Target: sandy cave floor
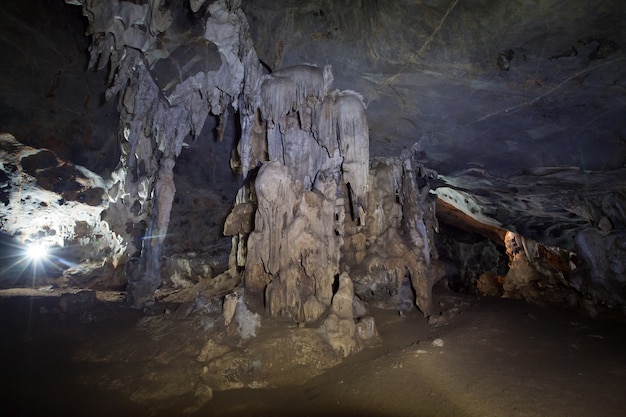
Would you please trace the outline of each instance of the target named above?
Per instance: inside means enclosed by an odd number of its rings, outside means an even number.
[[[51,311],[59,299],[33,291],[29,293],[0,291],[2,394],[2,415],[13,416],[162,416],[181,415],[204,416],[504,416],[623,416],[626,408],[626,324],[622,319],[585,317],[578,311],[541,307],[516,300],[479,298],[447,293],[438,295],[439,305],[446,306],[435,324],[428,324],[416,311],[402,317],[393,311],[372,309],[382,340],[379,346],[366,349],[301,385],[270,389],[240,389],[214,393],[212,400],[190,415],[182,412],[192,399],[184,395],[155,410],[132,401],[124,390],[100,389],[97,385],[84,383],[85,374],[106,374],[110,362],[95,360],[92,364],[76,363],[76,354],[88,350],[94,358],[102,357],[115,341],[123,344],[123,351],[132,359],[143,351],[150,352],[146,361],[154,360],[142,330],[137,325],[144,317],[140,312],[126,308],[119,302],[121,294],[100,295],[99,319],[92,323],[41,313]],[[156,347],[163,354],[182,355],[185,350],[179,347],[198,340],[197,330],[181,319],[174,338],[163,337]],[[140,363],[126,363],[118,372],[130,375],[138,369],[144,369]],[[293,326],[274,325],[274,332],[298,332]],[[168,366],[189,362],[172,360]]]

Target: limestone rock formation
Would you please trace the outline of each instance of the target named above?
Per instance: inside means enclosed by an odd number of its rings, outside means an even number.
[[[301,322],[317,320],[329,305],[332,297],[332,287],[338,272],[341,244],[341,223],[335,220],[338,209],[343,211],[343,205],[337,206],[337,185],[331,177],[325,182],[318,181],[315,190],[305,190],[300,182],[294,181],[286,167],[276,162],[269,162],[262,167],[255,182],[258,205],[255,229],[248,238],[248,255],[246,263],[246,289],[253,293],[264,292],[268,310],[271,315]]]
[[[17,71],[5,71],[6,84],[12,85],[22,72],[34,71],[24,94],[2,93],[2,129],[20,128],[31,143],[49,142],[57,155],[70,155],[93,164],[107,179],[102,186],[77,193],[85,205],[99,206],[100,187],[108,200],[101,216],[114,239],[109,242],[86,220],[78,225],[76,233],[110,246],[95,256],[76,256],[107,268],[98,279],[111,275],[128,281],[128,299],[138,308],[151,303],[158,286],[186,287],[229,268],[232,277],[243,271],[249,296],[266,296],[268,312],[292,320],[313,323],[329,311],[340,273],[348,270],[359,298],[408,311],[415,302],[425,315],[431,314],[429,289],[443,275],[457,274],[453,288],[473,291],[477,281],[494,284],[491,293],[521,294],[515,276],[553,276],[524,251],[531,269],[512,262],[506,291],[497,287],[508,272],[502,234],[508,229],[542,249],[557,247],[576,254],[577,267],[566,280],[579,295],[610,306],[624,303],[624,167],[620,91],[623,86],[622,7],[617,0],[568,8],[550,0],[539,9],[516,3],[480,5],[446,2],[384,5],[349,1],[344,4],[284,2],[283,8],[265,0],[237,1],[144,2],[68,0],[77,20],[83,12],[91,42],[88,67],[108,71],[108,78],[91,70],[84,79],[106,78],[105,99],[117,106],[118,116],[109,103],[99,108],[92,87],[76,87],[77,56],[36,36],[38,51],[16,56],[19,33],[32,29],[21,13],[0,44]],[[227,153],[232,168],[241,175],[232,190],[244,183],[223,231],[234,238],[228,267],[225,254],[217,264],[211,236],[188,239],[181,231],[188,203],[196,210],[213,203],[212,197],[194,196],[196,190],[179,176],[190,160],[224,172]],[[460,260],[452,271],[437,258],[433,235],[438,226],[434,216],[434,188],[438,199],[456,206],[473,220],[498,229],[491,242],[465,244],[458,233],[450,247]],[[203,134],[221,145],[222,155],[180,159]],[[206,222],[211,233],[222,225],[232,193],[193,226]],[[269,174],[277,163],[281,168],[279,187],[288,204],[277,209]],[[107,129],[100,111],[118,118],[117,129]],[[68,167],[53,167],[60,178],[73,175]],[[32,163],[47,164],[48,153],[41,151]],[[81,270],[65,273],[68,281],[81,278]],[[52,18],[61,17],[57,6],[46,6]],[[31,27],[49,30],[36,15]],[[481,256],[497,264],[485,269],[478,260]],[[57,123],[49,137],[40,133],[51,123]],[[419,16],[423,25],[413,25],[407,16]],[[37,104],[22,98],[38,96]],[[47,187],[65,187],[51,180]],[[62,139],[58,132],[75,132]]]
[[[398,310],[397,322],[409,323],[416,308],[436,327],[466,309],[432,288],[452,291],[577,307],[593,317],[606,311],[626,313],[626,124],[624,118],[626,11],[623,0],[518,2],[438,0],[403,2],[300,0],[66,0],[62,2],[28,0],[2,3],[0,31],[0,244],[17,255],[0,265],[0,287],[33,286],[27,293],[63,296],[39,313],[82,324],[95,324],[107,316],[100,289],[114,289],[116,302],[122,298],[144,313],[133,334],[110,333],[102,349],[82,348],[72,356],[93,388],[108,388],[160,415],[181,397],[193,400],[184,413],[198,412],[219,390],[301,383],[363,348],[379,343],[375,307]],[[52,250],[42,261],[27,261],[30,247]],[[122,306],[125,316],[134,321],[141,315]],[[139,342],[142,349],[126,351],[127,342]],[[136,372],[127,373],[128,363],[136,364]]]
[[[578,269],[572,280],[575,287],[594,301],[612,307],[623,305],[626,301],[626,235],[623,230],[611,232],[604,234],[597,230],[590,229],[576,236],[576,253],[581,261],[582,267]]]
[[[120,135],[124,140],[119,166],[114,175],[114,183],[110,192],[112,203],[110,211],[112,227],[134,244],[128,250],[128,255],[139,258],[129,273],[129,298],[134,305],[141,306],[152,301],[154,292],[161,282],[161,258],[176,189],[173,177],[175,162],[181,151],[185,140],[189,135],[194,136],[201,131],[209,112],[218,115],[226,114],[229,107],[240,110],[242,118],[246,117],[245,106],[253,101],[250,96],[256,89],[245,84],[257,82],[261,67],[246,35],[247,24],[240,8],[228,5],[223,1],[214,2],[209,7],[206,29],[202,34],[198,28],[190,29],[197,38],[206,40],[217,47],[217,54],[206,48],[203,65],[189,65],[184,72],[173,72],[171,80],[157,79],[151,72],[158,62],[166,63],[175,59],[176,42],[164,42],[161,34],[173,24],[179,25],[185,14],[163,8],[160,1],[153,1],[142,5],[126,2],[96,3],[79,1],[90,23],[87,33],[93,36],[90,65],[102,69],[110,62],[110,86],[105,95],[109,100],[119,93]],[[244,67],[249,76],[244,80]]]
[[[102,216],[108,205],[107,184],[101,177],[85,168],[61,160],[51,151],[44,149],[35,149],[19,142],[11,134],[0,134],[0,150],[2,154],[0,197],[2,204],[0,211],[0,228],[4,234],[12,237],[21,247],[21,251],[16,254],[9,271],[3,271],[11,274],[8,285],[32,285],[31,281],[19,283],[23,271],[29,265],[41,268],[52,278],[71,276],[74,281],[83,285],[106,287],[115,283],[115,279],[96,283],[93,272],[100,269],[110,271],[124,261],[125,241],[112,230]],[[36,261],[26,256],[27,248],[36,246],[48,251],[48,255],[42,253],[42,258]],[[28,272],[33,275],[36,270]]]
[[[348,274],[344,272],[339,276],[339,280],[337,292],[333,296],[330,312],[322,324],[321,328],[330,345],[337,354],[345,357],[361,349],[359,334],[353,311],[353,304],[352,302],[354,295],[352,280]],[[362,335],[371,337],[374,336],[362,331]],[[364,326],[362,330],[368,330]]]
[[[567,293],[573,290],[570,282],[573,272],[577,267],[572,261],[573,255],[568,251],[558,248],[550,247],[538,242],[523,237],[516,233],[508,232],[505,238],[506,250],[510,260],[510,268],[503,280],[504,297],[524,298],[528,300],[551,300],[556,302],[565,300]]]
[[[436,173],[426,168],[417,161],[416,149],[397,158],[377,158],[372,162],[369,177],[370,189],[368,195],[368,203],[369,210],[366,220],[366,226],[349,237],[344,251],[346,264],[350,266],[356,292],[362,300],[382,301],[388,304],[388,299],[391,294],[395,306],[405,276],[409,276],[415,295],[414,301],[426,317],[432,313],[432,303],[431,292],[437,278],[434,265],[437,259],[437,250],[434,244],[434,235],[437,224],[434,205],[435,197],[430,191],[429,182],[436,177]]]
[[[332,73],[330,67],[320,68],[310,65],[301,65],[278,70],[265,77],[260,89],[259,104],[250,137],[242,136],[238,146],[239,158],[231,163],[241,167],[244,175],[250,167],[262,164],[249,191],[240,190],[235,207],[226,222],[225,233],[236,235],[237,265],[245,266],[245,286],[250,294],[264,293],[266,307],[271,315],[301,322],[317,321],[330,305],[333,294],[332,288],[338,274],[346,209],[354,216],[362,217],[367,190],[367,169],[369,162],[369,140],[364,105],[360,96],[352,91],[331,91]],[[254,229],[250,227],[248,217],[251,207],[255,207]]]

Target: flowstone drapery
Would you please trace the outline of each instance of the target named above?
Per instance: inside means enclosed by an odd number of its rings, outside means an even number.
[[[415,303],[426,317],[433,313],[432,298],[432,288],[439,276],[440,267],[434,240],[437,223],[435,216],[435,195],[430,193],[429,181],[437,177],[437,173],[422,166],[416,159],[416,149],[395,158],[376,158],[372,162],[369,174],[368,212],[365,227],[350,235],[346,240],[344,262],[351,268],[350,275],[354,281],[356,294],[362,299],[380,303],[384,306],[389,306],[389,301],[395,302],[400,311],[409,310]]]
[[[88,31],[93,36],[90,65],[102,69],[110,62],[111,74],[106,99],[119,96],[121,156],[118,170],[113,174],[108,217],[111,227],[129,242],[126,269],[129,299],[137,308],[150,303],[161,281],[163,250],[175,194],[174,167],[186,139],[200,133],[209,113],[219,117],[218,138],[223,137],[226,118],[235,113],[239,118],[240,136],[230,164],[246,178],[247,186],[239,191],[235,206],[224,227],[225,234],[234,236],[230,268],[244,272],[246,297],[260,297],[270,315],[308,324],[321,319],[329,312],[341,276],[355,278],[358,289],[367,279],[379,286],[390,276],[394,277],[393,293],[404,276],[410,276],[418,307],[428,316],[431,311],[430,293],[434,280],[430,258],[437,258],[432,242],[434,215],[427,184],[434,174],[417,165],[413,154],[391,161],[376,162],[370,170],[369,131],[362,97],[356,92],[332,90],[333,75],[330,66],[322,68],[307,64],[280,69],[269,74],[255,54],[240,0],[218,0],[201,7],[201,1],[190,4],[194,13],[203,9],[205,24],[190,26],[183,8],[167,9],[160,0],[137,4],[129,2],[99,2],[71,0],[72,4],[81,4],[90,24]],[[369,182],[390,171],[389,184],[369,186]],[[180,42],[191,35],[195,42],[182,50]],[[343,285],[343,293],[352,292],[353,286]],[[177,37],[180,28],[191,32]],[[392,206],[380,206],[382,201],[392,201]]]
[[[67,0],[72,4],[82,5],[90,24],[86,34],[92,35],[90,67],[101,69],[110,64],[110,85],[105,94],[106,99],[111,99],[119,93],[120,131],[122,154],[109,195],[112,201],[107,214],[110,225],[130,243],[126,255],[131,259],[126,265],[129,299],[137,308],[151,302],[160,283],[163,245],[168,232],[170,213],[175,192],[173,170],[186,138],[200,133],[209,113],[226,117],[232,109],[239,110],[243,127],[249,125],[252,105],[263,70],[249,39],[247,22],[238,1],[218,1],[208,4],[205,31],[196,33],[197,43],[189,61],[180,63],[177,59],[187,56],[177,42],[181,40],[170,26],[183,26],[187,18],[183,9],[166,10],[160,0],[137,4],[130,2],[102,2]],[[171,66],[174,71],[164,71]]]
[[[332,73],[330,67],[320,68],[310,65],[301,65],[279,70],[265,77],[261,86],[260,101],[249,142],[242,139],[239,145],[240,165],[244,172],[251,167],[262,164],[248,191],[240,191],[238,202],[226,223],[225,233],[240,235],[234,242],[238,247],[236,259],[239,266],[245,267],[245,286],[249,294],[263,294],[267,311],[273,316],[300,322],[311,322],[319,319],[331,304],[333,287],[338,280],[346,214],[346,206],[354,218],[363,218],[367,189],[367,169],[369,162],[369,138],[364,106],[360,95],[349,91],[331,91]],[[246,232],[248,208],[251,200],[256,207],[254,231]]]

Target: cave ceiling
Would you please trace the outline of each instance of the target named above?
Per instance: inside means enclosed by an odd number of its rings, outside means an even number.
[[[510,229],[548,243],[571,248],[575,234],[585,228],[598,226],[604,218],[604,228],[623,227],[626,174],[626,54],[626,6],[622,0],[592,2],[549,0],[523,2],[442,0],[380,2],[363,0],[334,1],[254,0],[242,2],[257,55],[269,72],[301,63],[332,66],[336,88],[355,91],[363,96],[370,132],[371,156],[396,156],[406,149],[417,149],[422,163],[440,173],[438,195],[482,221]],[[32,146],[52,148],[57,154],[106,176],[118,161],[116,100],[104,101],[103,93],[108,83],[106,71],[86,71],[89,40],[84,34],[87,24],[79,8],[62,3],[28,1],[3,4],[0,128]],[[201,65],[213,70],[220,66],[216,47],[201,37],[206,4],[194,13],[187,2],[163,2],[174,13],[173,25],[159,38],[159,47],[168,54],[145,52],[156,82],[165,94],[170,94],[184,74]],[[232,146],[239,129],[226,129],[225,146]],[[231,169],[223,157],[216,168],[225,172]]]
[[[417,143],[424,162],[437,171],[451,188],[438,192],[468,212],[486,216],[496,223],[531,237],[570,248],[574,232],[599,220],[583,212],[588,209],[586,201],[602,201],[609,192],[624,193],[626,152],[626,59],[623,50],[626,22],[626,4],[618,1],[587,2],[555,1],[518,2],[422,1],[279,2],[264,1],[244,2],[259,58],[272,68],[303,62],[332,64],[337,86],[358,91],[364,96],[370,130],[370,147],[372,155],[395,155]]]

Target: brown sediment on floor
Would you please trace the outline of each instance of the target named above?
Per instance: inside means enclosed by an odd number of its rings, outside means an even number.
[[[383,343],[346,358],[342,363],[308,379],[303,375],[302,383],[270,389],[239,389],[213,392],[213,399],[189,415],[196,416],[446,416],[621,416],[626,403],[623,393],[626,376],[626,324],[612,318],[589,319],[577,311],[530,305],[518,300],[472,297],[446,293],[437,297],[440,313],[429,323],[416,311],[400,317],[395,311],[371,309]],[[176,321],[160,322],[158,317],[148,320],[142,313],[114,303],[103,303],[110,307],[101,321],[82,323],[69,315],[63,316],[52,313],[59,300],[51,297],[0,297],[0,319],[3,331],[1,356],[4,375],[2,389],[10,415],[100,415],[167,416],[180,415],[195,399],[190,395],[179,395],[152,409],[133,400],[133,387],[124,387],[124,380],[145,369],[164,369],[172,380],[190,380],[203,365],[195,359],[202,336],[195,325],[197,317],[177,317]],[[289,339],[294,333],[311,330],[273,323],[249,343],[266,343],[268,337]],[[162,339],[155,341],[146,322],[151,326],[162,326]],[[116,380],[121,389],[104,389],[108,379]],[[163,389],[165,381],[145,389]],[[288,349],[289,343],[285,343],[277,350]],[[92,382],[102,375],[99,386]],[[154,361],[154,368],[144,367]]]

